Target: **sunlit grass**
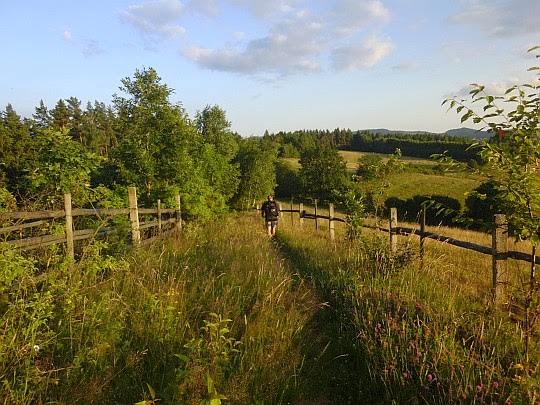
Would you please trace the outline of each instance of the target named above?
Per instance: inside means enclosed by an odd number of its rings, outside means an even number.
[[[535,372],[523,373],[522,329],[505,312],[491,307],[491,257],[427,239],[423,263],[419,257],[418,236],[400,236],[398,254],[390,254],[388,233],[365,229],[360,240],[347,242],[345,224],[336,222],[335,238],[331,241],[327,220],[320,220],[318,230],[313,220],[304,219],[301,228],[298,213],[283,213],[275,240],[267,237],[259,213],[253,210],[203,225],[188,224],[182,235],[141,248],[122,259],[101,255],[98,243],[81,264],[50,266],[45,283],[31,284],[37,271],[29,262],[12,258],[8,261],[27,270],[9,295],[2,294],[2,332],[0,342],[0,393],[4,403],[134,403],[142,400],[191,404],[226,397],[222,402],[243,404],[408,403],[502,402],[509,397],[516,403],[526,402],[526,391],[534,392]],[[429,227],[432,232],[489,246],[491,235],[451,228]],[[526,264],[511,261],[512,288],[520,289],[519,273],[526,273]],[[533,369],[537,358],[535,336],[529,363]],[[319,206],[319,214],[328,215],[327,207]],[[510,248],[527,250],[525,245]]]

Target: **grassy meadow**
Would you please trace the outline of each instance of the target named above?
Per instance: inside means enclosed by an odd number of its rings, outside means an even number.
[[[403,156],[399,158],[405,170],[400,173],[393,174],[389,179],[389,186],[384,195],[406,200],[416,195],[443,195],[456,199],[464,207],[466,195],[485,180],[477,175],[469,174],[460,170],[456,170],[447,164],[443,164],[431,159],[412,158]],[[368,152],[344,151],[339,151],[346,164],[347,170],[350,175],[354,174],[358,165],[358,159]],[[292,167],[297,169],[300,167],[298,159],[286,158],[284,160]],[[385,155],[380,155],[385,159]]]
[[[420,261],[418,236],[400,236],[398,253],[390,253],[387,233],[364,228],[358,240],[348,241],[346,225],[336,221],[335,240],[329,238],[328,220],[305,220],[301,223],[297,213],[283,213],[276,238],[268,238],[258,212],[236,213],[205,225],[188,223],[181,234],[134,250],[121,250],[98,240],[87,246],[80,262],[67,262],[60,246],[43,249],[38,257],[27,256],[0,243],[0,374],[0,404],[293,404],[298,405],[365,404],[527,404],[538,403],[540,392],[537,366],[540,355],[537,330],[525,332],[522,315],[491,306],[491,257],[427,239],[424,258]],[[438,174],[410,169],[391,179],[388,194],[407,198],[410,194],[437,189],[458,194],[474,188],[476,180],[457,173]],[[529,268],[527,263],[510,260],[509,295],[516,300],[523,299]],[[489,234],[435,225],[429,231],[490,247]],[[510,242],[510,249],[531,252],[528,244]],[[366,223],[388,226],[388,219],[367,219]],[[347,152],[348,165],[356,164],[358,153]],[[413,161],[414,168],[437,163],[426,161]],[[319,205],[319,214],[328,215],[327,206]],[[284,209],[290,208],[290,202],[281,202]]]
[[[203,226],[189,225],[182,235],[125,253],[122,257],[106,255],[107,247],[98,241],[89,248],[84,260],[76,264],[64,263],[58,255],[44,267],[3,246],[2,267],[11,269],[12,279],[3,278],[1,286],[0,381],[1,404],[105,404],[260,404],[515,403],[532,403],[537,394],[536,362],[539,354],[534,340],[527,361],[520,326],[505,314],[489,307],[490,260],[442,244],[428,243],[425,263],[419,263],[415,239],[402,238],[398,255],[389,254],[387,234],[366,230],[359,241],[347,242],[343,223],[337,225],[335,241],[329,240],[327,224],[322,221],[317,231],[313,221],[305,221],[301,229],[298,217],[284,212],[276,239],[268,239],[257,212],[237,214]],[[35,282],[38,274],[46,274],[44,281]]]

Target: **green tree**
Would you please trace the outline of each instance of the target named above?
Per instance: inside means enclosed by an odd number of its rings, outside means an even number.
[[[277,187],[275,191],[277,195],[283,198],[286,197],[296,197],[300,195],[301,191],[301,185],[298,174],[298,170],[286,161],[279,159],[276,164],[276,175]]]
[[[302,186],[303,193],[306,198],[315,198],[325,200],[333,200],[336,194],[344,191],[347,187],[347,178],[346,163],[335,147],[320,145],[306,150],[302,154],[300,160],[301,167],[299,171],[299,176]]]
[[[486,163],[481,169],[491,179],[496,186],[499,195],[500,211],[506,214],[507,218],[516,231],[516,236],[523,240],[528,239],[536,246],[540,241],[540,150],[540,128],[538,124],[540,116],[540,87],[538,83],[517,85],[508,89],[502,97],[486,94],[484,85],[474,84],[470,92],[472,104],[483,105],[481,113],[467,106],[467,100],[446,99],[442,104],[449,104],[449,109],[453,109],[462,114],[461,121],[471,120],[476,124],[483,123],[493,134],[493,138],[477,141],[471,146],[477,150]],[[508,112],[500,105],[513,105],[514,109]],[[540,70],[537,66],[530,70]]]
[[[35,150],[33,145],[34,141],[31,136],[28,123],[22,122],[20,117],[9,103],[5,110],[1,115],[0,128],[0,183],[4,182],[9,191],[17,195],[21,195],[26,193],[23,182],[23,180],[28,168],[32,163],[36,156]]]
[[[365,180],[371,180],[377,178],[379,170],[382,166],[382,158],[379,154],[368,153],[361,156],[358,160],[358,165],[356,171],[356,175],[361,177]]]
[[[150,200],[169,197],[167,194],[194,179],[194,175],[201,175],[194,168],[194,161],[190,154],[202,144],[195,128],[189,121],[187,115],[181,105],[173,105],[168,100],[173,91],[165,84],[161,84],[161,79],[153,68],[141,70],[137,70],[132,78],[123,78],[120,90],[127,93],[127,97],[113,95],[113,103],[117,112],[117,126],[118,144],[112,154],[112,160],[117,165],[122,184],[136,186],[139,190],[142,199]]]
[[[195,120],[195,124],[202,140],[202,147],[198,154],[198,159],[203,169],[205,176],[209,183],[215,190],[223,195],[224,201],[229,201],[234,195],[239,182],[239,165],[232,162],[238,151],[238,137],[230,131],[230,122],[227,120],[225,111],[217,106],[208,106],[202,111],[197,112]]]
[[[108,157],[110,150],[117,145],[115,129],[116,117],[111,107],[108,107],[103,103],[96,101],[92,105],[89,101],[81,119],[80,137],[81,141],[88,149],[97,154],[104,157]]]
[[[206,106],[204,110],[197,112],[195,119],[195,124],[199,133],[201,134],[203,142],[207,144],[211,144],[215,146],[217,152],[221,154],[229,161],[234,158],[238,150],[238,138],[230,131],[231,123],[227,120],[225,111],[215,104],[214,106]]]
[[[57,103],[54,108],[50,112],[52,119],[52,128],[56,129],[61,131],[65,129],[69,129],[70,119],[70,112],[64,100],[60,99]]]
[[[73,140],[68,134],[67,130],[61,131],[56,131],[52,129],[45,129],[39,131],[35,136],[36,158],[34,167],[30,168],[29,178],[31,190],[40,200],[41,205],[51,208],[58,208],[63,206],[63,195],[69,191],[72,195],[73,204],[81,206],[92,199],[89,195],[90,187],[90,181],[92,174],[99,166],[101,161],[98,156],[86,150],[80,143]]]
[[[274,192],[276,185],[276,166],[278,150],[278,145],[269,139],[263,138],[250,137],[246,139],[242,139],[240,143],[240,148],[234,163],[238,163],[240,170],[240,182],[237,193],[234,198],[234,203],[236,208],[244,210],[254,207],[258,201],[265,200],[267,195]]]
[[[33,124],[36,129],[40,129],[47,128],[51,124],[52,120],[50,113],[42,100],[40,100],[40,105],[35,108],[35,112],[33,115]]]

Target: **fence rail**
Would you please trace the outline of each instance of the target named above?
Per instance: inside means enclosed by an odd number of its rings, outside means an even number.
[[[96,229],[75,229],[73,222],[73,217],[86,217],[109,218],[121,215],[130,215],[131,241],[134,246],[149,243],[159,237],[178,230],[182,228],[180,197],[176,198],[177,208],[161,208],[161,202],[157,200],[157,208],[138,208],[135,187],[129,187],[129,208],[102,208],[91,209],[81,208],[72,209],[70,193],[64,196],[64,210],[24,212],[6,212],[0,213],[0,222],[7,222],[22,221],[22,222],[0,228],[0,235],[4,235],[4,242],[25,250],[31,250],[55,244],[67,244],[67,255],[74,258],[74,242],[87,239],[106,236],[118,232],[116,228],[103,226]],[[14,233],[19,232],[46,225],[53,219],[65,219],[65,232],[58,235],[49,234],[44,235],[13,238]],[[139,222],[140,215],[157,217],[143,222]],[[141,230],[152,230],[156,232],[149,232],[149,236],[145,238],[141,237]]]
[[[508,283],[509,279],[508,266],[508,258],[533,264],[540,264],[540,256],[517,251],[508,250],[508,224],[504,215],[498,213],[494,217],[494,225],[492,233],[492,246],[481,245],[426,231],[426,213],[424,208],[421,213],[420,229],[398,226],[397,208],[390,208],[389,228],[364,224],[363,227],[377,230],[388,233],[390,237],[390,247],[393,253],[397,252],[398,244],[397,235],[418,235],[420,239],[420,256],[423,261],[425,239],[430,239],[483,254],[492,256],[492,293],[493,299],[498,305],[507,302],[508,296]],[[330,237],[334,239],[334,221],[347,223],[347,219],[334,216],[334,206],[329,203],[329,215],[321,215],[317,214],[317,202],[315,202],[314,213],[307,213],[300,202],[298,209],[293,209],[291,204],[291,209],[280,209],[281,212],[299,213],[301,227],[304,219],[312,219],[316,221],[316,229],[318,229],[317,223],[318,219],[328,220]]]

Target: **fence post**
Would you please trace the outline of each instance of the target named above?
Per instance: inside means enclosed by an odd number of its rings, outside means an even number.
[[[335,236],[334,221],[334,206],[331,202],[329,205],[329,225],[330,239],[333,240]]]
[[[318,230],[318,224],[317,209],[317,205],[318,201],[316,198],[314,201],[314,205],[315,221],[315,229]]]
[[[424,261],[425,239],[426,216],[426,206],[422,205],[420,216],[421,223],[420,224],[420,253],[421,265],[423,266]]]
[[[397,229],[398,225],[397,216],[397,208],[393,207],[395,208],[390,208],[390,246],[392,254],[397,252]]]
[[[129,206],[130,214],[131,227],[132,237],[132,241],[134,246],[138,246],[140,243],[140,238],[141,238],[140,234],[138,212],[137,200],[136,187],[128,187]]]
[[[508,273],[508,264],[507,260],[508,256],[508,224],[505,215],[501,214],[495,214],[494,217],[495,226],[492,235],[492,284],[493,301],[497,306],[507,302]]]
[[[161,208],[161,201],[159,198],[157,201],[157,209],[158,231],[158,235],[162,236],[162,227]]]
[[[299,221],[300,229],[303,229],[304,220],[303,215],[304,210],[303,203],[299,203]]]
[[[177,195],[176,198],[176,228],[179,232],[180,231],[182,230],[182,226],[181,207],[181,200],[180,195]]]
[[[293,204],[293,199],[291,198],[290,206],[291,214],[290,212],[291,220],[291,226],[294,227],[294,221]]]
[[[66,237],[67,255],[70,259],[74,259],[74,231],[73,227],[72,204],[71,193],[65,193],[64,196],[65,213],[66,225]]]

